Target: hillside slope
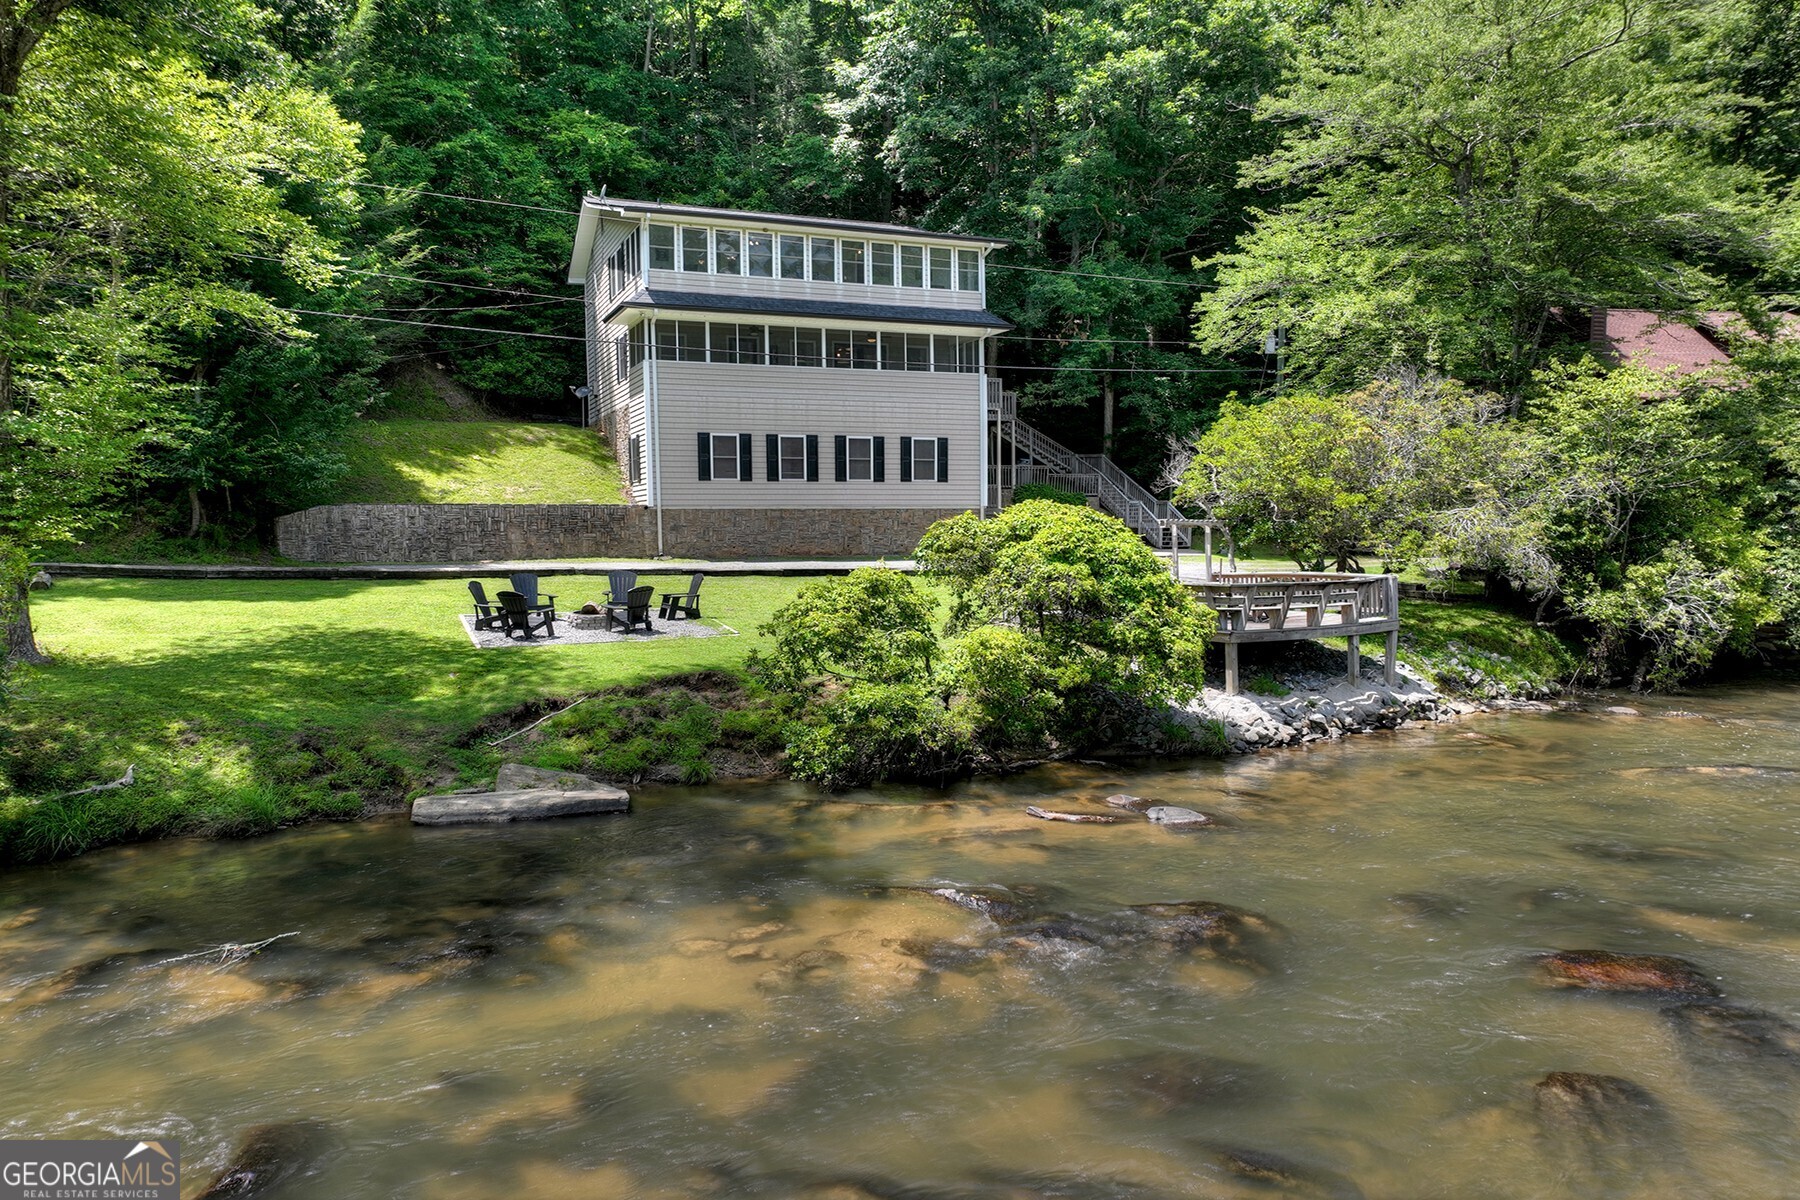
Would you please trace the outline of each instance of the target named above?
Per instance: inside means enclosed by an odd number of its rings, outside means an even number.
[[[595,432],[570,426],[511,422],[397,418],[361,422],[345,449],[351,468],[333,498],[337,503],[622,503],[620,471],[611,451]]]

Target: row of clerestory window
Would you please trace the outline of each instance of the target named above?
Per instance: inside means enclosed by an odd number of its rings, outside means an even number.
[[[698,480],[704,482],[719,481],[820,482],[820,434],[764,434],[762,474],[755,463],[755,436],[750,433],[697,433]],[[832,437],[833,477],[837,482],[887,483],[887,436],[842,434]],[[898,482],[949,482],[949,438],[930,436],[902,436],[898,438]]]
[[[652,224],[649,228],[649,264],[652,269],[707,274],[943,290],[980,291],[982,286],[981,254],[975,249],[734,229]]]

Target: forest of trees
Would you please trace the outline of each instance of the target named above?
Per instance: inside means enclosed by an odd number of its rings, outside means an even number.
[[[563,282],[575,206],[584,191],[901,222],[1010,239],[992,274],[992,307],[1018,327],[999,344],[1001,373],[1070,442],[1112,451],[1147,482],[1230,401],[1266,400],[1277,389],[1347,394],[1398,368],[1445,374],[1523,414],[1567,344],[1565,316],[1595,305],[1743,312],[1758,330],[1793,291],[1800,258],[1800,8],[1791,0],[1393,0],[1287,5],[1257,0],[228,0],[0,0],[0,540],[13,565],[94,530],[131,501],[178,530],[232,521],[241,532],[324,495],[343,469],[342,436],[403,364],[429,358],[499,411],[557,413],[580,374],[579,312]],[[1791,425],[1764,431],[1766,466],[1745,519],[1794,540]],[[1778,412],[1793,402],[1788,363],[1754,385]]]

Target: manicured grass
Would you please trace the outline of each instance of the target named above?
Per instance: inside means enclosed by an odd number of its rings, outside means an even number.
[[[29,674],[0,733],[0,790],[0,843],[0,859],[48,856],[97,842],[186,831],[247,832],[306,817],[355,815],[367,804],[395,803],[424,787],[467,784],[489,778],[500,757],[476,731],[482,720],[519,707],[701,670],[736,672],[757,640],[753,633],[805,580],[773,577],[713,577],[704,585],[707,616],[743,632],[740,636],[476,651],[456,620],[469,600],[464,582],[67,580],[32,601],[40,641],[56,662]],[[62,805],[28,803],[120,776],[129,764],[137,771],[133,787]],[[546,576],[564,606],[604,594],[604,579]],[[65,844],[43,845],[51,816],[78,825]],[[685,575],[644,579],[673,591]]]
[[[345,451],[351,467],[334,500],[341,503],[621,503],[621,476],[613,454],[595,432],[571,426],[494,421],[458,421],[400,418],[359,422]]]

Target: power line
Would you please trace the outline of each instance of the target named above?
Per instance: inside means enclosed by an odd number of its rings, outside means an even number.
[[[579,210],[568,210],[514,202],[488,199],[444,193],[422,189],[344,180],[330,181],[341,185],[432,197],[563,215],[579,215]]]
[[[453,307],[449,308],[434,308],[429,305],[397,306],[380,306],[374,311],[383,312],[403,311],[408,312],[426,312],[442,314],[464,312],[515,310],[528,307],[538,307],[546,304],[558,302],[566,298],[547,298],[547,299],[524,301],[511,304],[497,304]]]
[[[1052,342],[1067,345],[1094,344],[1120,344],[1145,347],[1156,346],[1172,346],[1193,350],[1193,343],[1183,341],[1149,340],[1126,338],[1036,336],[1025,335],[1006,334],[997,336],[996,341]]]
[[[991,269],[1013,270],[1064,276],[1076,276],[1136,283],[1217,291],[1216,287],[1193,281],[1170,280],[1083,271],[1072,269],[1047,268],[990,262],[986,265]]]
[[[1188,374],[1250,374],[1254,368],[1178,368],[1162,369],[1146,367],[1092,367],[1036,366],[1005,364],[994,364],[995,369],[1001,371],[1039,371],[1126,374],[1137,373],[1157,375]]]
[[[425,278],[344,266],[333,266],[334,271],[439,287],[449,287],[509,296],[549,300],[579,304],[584,302],[582,297],[560,296],[517,289],[435,280]],[[286,261],[275,257],[239,252],[238,257],[281,264]]]
[[[488,327],[459,326],[449,324],[316,310],[290,308],[277,310],[293,314],[324,316],[350,320],[369,321],[448,330],[465,333],[481,333],[549,340],[585,341],[585,337],[499,329]]]

